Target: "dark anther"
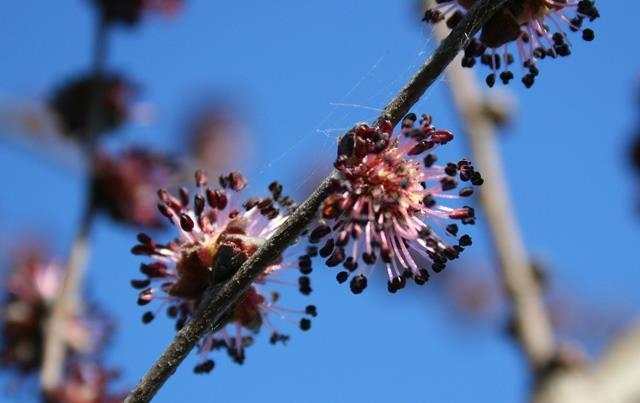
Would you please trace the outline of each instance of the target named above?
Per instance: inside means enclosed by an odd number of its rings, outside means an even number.
[[[300,321],[300,329],[304,331],[306,331],[310,329],[311,327],[311,321],[307,318],[302,318]]]
[[[302,294],[307,295],[309,295],[312,291],[312,289],[310,285],[310,278],[306,276],[302,276],[300,277],[299,278],[299,290]]]
[[[183,212],[180,216],[180,224],[182,229],[187,232],[191,232],[193,230],[194,226],[194,222],[192,218],[187,214]]]
[[[333,252],[334,246],[334,242],[333,238],[329,238],[326,242],[324,246],[319,250],[319,255],[324,258],[328,257]]]
[[[334,250],[332,254],[326,261],[326,265],[330,267],[334,267],[341,263],[345,258],[345,255],[343,247],[339,247]]]
[[[435,155],[431,154],[427,154],[424,159],[424,164],[426,168],[428,168],[430,167],[436,162],[437,158]]]
[[[486,80],[487,85],[491,88],[492,87],[495,85],[495,74],[491,73],[492,74],[487,75]]]
[[[312,271],[312,266],[311,257],[308,255],[303,255],[299,257],[298,262],[300,272],[305,275],[310,274]]]
[[[458,226],[455,224],[449,224],[448,226],[447,224],[446,231],[449,233],[454,236],[456,236],[458,232]]]
[[[317,310],[315,306],[316,305],[308,305],[305,309],[305,313],[314,317],[318,316],[317,315]]]
[[[363,275],[359,275],[354,277],[351,281],[350,286],[351,291],[355,294],[360,294],[367,286],[367,278]]]
[[[321,225],[312,230],[312,231],[309,236],[309,241],[312,243],[316,243],[325,236],[329,234],[331,232],[331,228],[329,226],[325,225]]]
[[[459,238],[459,245],[463,247],[469,246],[472,244],[472,240],[470,236],[466,234]]]
[[[336,279],[339,283],[343,283],[348,279],[349,275],[349,273],[345,271],[341,271],[336,275]]]
[[[464,187],[466,188],[462,188],[459,192],[459,196],[464,197],[468,197],[472,195],[474,191],[472,187]]]
[[[133,288],[138,289],[143,289],[149,286],[150,282],[150,280],[146,279],[144,280],[131,280],[131,284]]]
[[[426,283],[429,279],[430,276],[427,270],[421,268],[418,274],[414,276],[414,280],[417,285],[422,285]]]
[[[142,321],[144,324],[148,324],[149,323],[153,320],[155,316],[152,312],[148,311],[149,312],[145,312],[142,317]]]

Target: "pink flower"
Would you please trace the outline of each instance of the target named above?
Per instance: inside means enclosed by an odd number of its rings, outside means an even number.
[[[167,244],[158,244],[145,234],[138,235],[139,244],[132,249],[133,254],[149,256],[154,261],[141,265],[141,272],[146,275],[147,279],[131,281],[134,287],[142,290],[139,295],[138,302],[142,306],[159,299],[162,303],[154,312],[150,311],[143,314],[143,322],[148,323],[165,307],[170,318],[176,318],[176,328],[181,328],[191,317],[209,285],[229,278],[237,267],[257,250],[260,245],[270,238],[295,206],[291,199],[282,195],[282,186],[274,182],[270,185],[271,197],[249,199],[241,204],[238,194],[248,184],[239,172],[220,177],[220,188],[214,189],[207,187],[208,177],[203,171],[196,171],[197,190],[191,207],[189,191],[185,188],[180,189],[177,199],[164,189],[157,192],[160,199],[159,211],[175,225],[180,237]],[[268,294],[264,286],[270,283],[279,283],[274,278],[275,273],[290,266],[283,262],[282,258],[268,268],[237,302],[219,330],[209,332],[201,341],[199,347],[201,355],[199,364],[195,368],[196,373],[210,372],[214,363],[206,358],[210,350],[225,348],[236,362],[242,363],[244,359],[244,348],[252,342],[254,333],[258,333],[265,324],[272,331],[271,342],[285,341],[289,338],[277,332],[269,319],[272,313],[282,317],[285,313],[312,316],[316,316],[315,308],[311,305],[304,311],[294,311],[278,306],[278,293]],[[305,317],[298,322],[303,330],[310,328],[310,320]],[[304,292],[311,292],[306,276],[300,289]]]
[[[463,67],[472,67],[478,59],[484,64],[490,67],[492,72],[486,78],[487,84],[492,88],[498,76],[506,85],[514,76],[508,67],[515,61],[509,44],[513,43],[518,56],[519,63],[524,71],[522,81],[526,87],[531,87],[539,73],[536,62],[547,57],[568,56],[571,52],[571,44],[564,28],[574,31],[582,31],[583,40],[592,41],[595,37],[592,29],[588,28],[582,29],[584,20],[592,21],[600,16],[593,0],[523,0],[521,4],[508,6],[498,12],[485,24],[477,37],[472,39],[466,49],[462,63]],[[474,4],[476,0],[436,0],[437,5],[425,11],[423,20],[429,23],[435,23],[445,19],[448,27],[453,28],[463,17],[466,11]]]
[[[445,144],[454,137],[449,131],[435,129],[431,124],[431,117],[423,115],[419,129],[413,127],[417,115],[410,114],[403,120],[402,133],[393,136],[391,123],[383,120],[374,129],[365,124],[358,125],[341,140],[336,167],[342,176],[335,182],[334,193],[325,202],[322,208],[323,222],[309,233],[309,241],[315,245],[328,236],[322,246],[302,256],[301,262],[310,267],[312,257],[319,254],[330,268],[341,264],[345,269],[337,274],[337,279],[341,284],[351,276],[351,290],[357,294],[367,287],[367,276],[372,270],[379,258],[388,275],[388,288],[392,293],[404,287],[407,278],[413,278],[417,284],[423,284],[430,278],[426,267],[419,267],[412,256],[416,254],[428,258],[435,273],[444,269],[446,262],[456,258],[472,241],[468,235],[458,236],[459,229],[456,223],[471,224],[475,222],[474,210],[470,207],[451,208],[439,203],[462,197],[469,197],[473,192],[473,187],[464,187],[456,194],[451,192],[458,186],[457,176],[463,182],[470,181],[472,185],[480,185],[483,181],[480,175],[467,160],[436,166],[436,156],[430,152],[439,145]],[[439,230],[456,243],[452,246],[438,234]],[[416,158],[424,154],[422,161]]]

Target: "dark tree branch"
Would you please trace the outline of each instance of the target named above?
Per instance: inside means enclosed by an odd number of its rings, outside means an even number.
[[[330,192],[330,186],[336,174],[334,171],[329,177],[325,178],[319,186],[281,226],[275,234],[253,255],[248,259],[229,281],[216,291],[209,289],[199,309],[190,322],[179,332],[166,350],[156,361],[127,398],[126,402],[149,402],[195,346],[204,333],[213,328],[227,310],[263,271],[267,266],[275,261],[289,245],[291,245],[314,218],[320,205]],[[400,92],[387,106],[378,119],[389,119],[396,125],[401,119],[418,100],[482,26],[507,0],[482,0],[469,10],[465,17],[439,46]]]

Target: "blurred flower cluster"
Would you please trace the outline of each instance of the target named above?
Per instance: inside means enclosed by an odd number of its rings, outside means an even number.
[[[136,92],[134,84],[128,79],[120,75],[112,74],[101,74],[88,76],[80,76],[69,81],[55,91],[50,101],[50,105],[57,119],[60,131],[63,135],[73,138],[82,143],[92,140],[86,137],[90,135],[97,136],[118,129],[126,120],[129,116],[131,103]],[[91,109],[95,103],[95,111]]]
[[[31,377],[37,374],[43,361],[46,324],[50,317],[53,303],[61,291],[63,270],[60,264],[54,260],[46,259],[41,249],[33,246],[16,253],[7,270],[8,274],[4,280],[4,296],[1,308],[2,320],[2,336],[0,346],[0,358],[4,367],[21,377]],[[104,402],[109,393],[106,387],[107,377],[100,386],[94,381],[95,375],[88,374],[80,376],[86,372],[83,368],[93,368],[93,372],[106,370],[101,368],[101,354],[108,343],[109,337],[113,329],[113,323],[96,305],[86,305],[66,321],[63,331],[65,348],[68,352],[64,372],[64,379],[59,389],[44,398],[50,402],[79,403]],[[79,379],[85,379],[82,390],[79,389]]]
[[[120,144],[116,149],[107,141],[120,140],[115,134],[144,112],[136,103],[139,94],[138,85],[125,75],[111,71],[106,64],[109,33],[114,25],[136,26],[145,14],[156,13],[173,16],[182,7],[182,0],[92,0],[86,4],[96,7],[99,17],[92,72],[78,74],[55,87],[37,112],[35,108],[23,114],[11,132],[23,125],[29,141],[46,153],[60,157],[60,149],[75,149],[84,165],[88,188],[84,218],[87,229],[97,212],[104,212],[113,220],[136,228],[155,229],[165,224],[158,210],[153,194],[157,188],[168,186],[179,172],[179,158],[166,156],[140,145]],[[39,373],[43,379],[39,394],[42,400],[51,403],[102,403],[122,401],[127,394],[113,391],[118,372],[104,365],[104,353],[116,325],[96,302],[87,297],[81,282],[72,286],[69,278],[78,277],[74,253],[79,245],[89,243],[85,238],[74,245],[68,262],[48,259],[35,242],[21,242],[29,247],[11,252],[13,259],[7,266],[0,309],[2,332],[0,342],[0,360],[4,369],[16,379],[36,379]],[[54,333],[61,335],[61,345],[64,355],[54,364],[60,375],[49,385],[44,380],[45,360],[49,361],[49,341],[56,340]],[[61,331],[51,331],[53,321],[60,321]],[[67,299],[74,305],[71,309],[59,302]],[[46,131],[54,134],[50,136],[39,135]],[[53,141],[47,144],[42,140],[46,137]],[[52,143],[60,148],[49,150]]]
[[[92,199],[95,207],[103,209],[113,219],[140,228],[160,228],[164,222],[157,211],[154,193],[155,189],[166,186],[177,169],[176,162],[164,156],[150,152],[140,148],[133,148],[122,152],[118,155],[112,156],[104,152],[98,153],[93,162]]]

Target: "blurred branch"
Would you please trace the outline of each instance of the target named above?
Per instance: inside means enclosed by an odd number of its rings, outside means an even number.
[[[43,391],[48,392],[56,389],[61,381],[67,354],[66,332],[69,321],[77,312],[82,304],[80,292],[84,277],[85,268],[88,260],[89,248],[88,242],[94,215],[92,207],[88,206],[82,218],[79,229],[71,249],[61,289],[57,298],[54,302],[51,311],[45,330],[44,351],[44,357],[41,374],[41,383]]]
[[[276,260],[287,247],[294,242],[300,234],[314,218],[321,203],[331,193],[329,192],[335,172],[322,181],[319,186],[281,226],[277,232],[253,255],[249,258],[228,282],[217,292],[209,290],[200,308],[193,318],[176,336],[166,350],[156,361],[127,398],[127,402],[149,402],[168,378],[172,375],[183,360],[195,346],[202,335],[216,323],[241,294],[269,264]],[[440,44],[431,56],[398,94],[385,108],[379,119],[390,119],[394,125],[405,115],[481,27],[507,0],[481,0],[474,5],[463,19]]]
[[[487,179],[480,190],[479,199],[487,218],[501,265],[501,274],[506,293],[512,304],[517,337],[537,377],[532,402],[537,403],[640,403],[640,324],[636,324],[614,342],[599,362],[586,366],[571,367],[556,358],[556,344],[548,314],[544,306],[541,291],[520,236],[509,198],[495,136],[496,128],[492,119],[487,115],[484,101],[472,71],[462,68],[459,62],[455,62],[448,71],[449,83],[456,106],[464,119],[474,157],[474,161]],[[437,24],[436,33],[439,37],[444,37],[447,31],[443,24]]]
[[[472,71],[461,66],[460,60],[456,60],[448,69],[449,84],[455,104],[463,118],[470,141],[474,162],[479,168],[486,180],[479,192],[479,200],[485,213],[500,264],[502,281],[508,298],[513,306],[513,319],[516,330],[516,335],[532,367],[536,370],[543,369],[551,360],[555,353],[555,343],[550,321],[546,311],[538,282],[531,267],[530,260],[520,235],[515,216],[511,205],[496,138],[496,124],[487,116],[480,90]],[[435,28],[437,37],[443,38],[448,30],[444,24],[437,24]]]
[[[640,323],[636,323],[612,343],[608,350],[600,360],[590,366],[576,369],[559,370],[547,378],[543,383],[539,385],[532,401],[536,403],[565,403],[569,402],[590,403],[635,403],[640,402]]]
[[[73,242],[60,292],[52,305],[51,312],[45,328],[44,355],[40,378],[42,390],[46,394],[55,390],[60,384],[66,361],[68,350],[65,333],[69,319],[75,315],[82,305],[80,293],[82,288],[89,252],[89,246],[88,242],[95,211],[92,195],[93,170],[97,133],[100,126],[101,112],[99,103],[100,95],[100,80],[96,79],[102,72],[106,61],[108,38],[108,24],[103,18],[99,17],[95,39],[92,70],[94,78],[94,85],[91,95],[89,113],[89,125],[84,146],[88,159],[88,178],[86,190],[87,194],[83,214],[78,232]]]

